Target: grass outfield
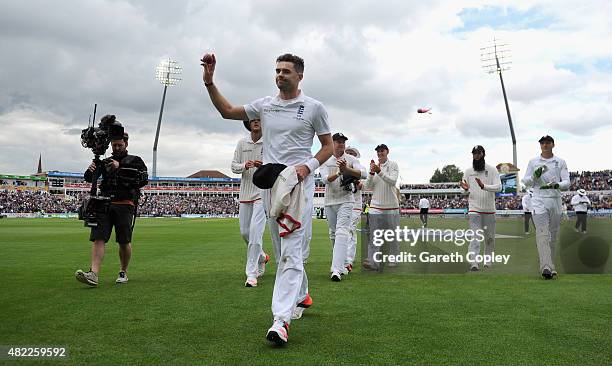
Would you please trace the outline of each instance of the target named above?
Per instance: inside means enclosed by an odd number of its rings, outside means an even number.
[[[89,288],[73,279],[76,268],[89,269],[89,247],[86,230],[79,221],[56,219],[0,219],[0,346],[67,346],[70,354],[67,364],[86,365],[214,364],[285,365],[329,364],[340,365],[370,364],[543,364],[556,365],[575,364],[612,365],[612,275],[561,274],[557,281],[545,281],[529,268],[537,268],[536,256],[524,255],[521,273],[475,273],[453,274],[360,273],[358,269],[338,284],[329,280],[330,251],[325,220],[315,220],[310,258],[307,268],[314,305],[291,326],[288,345],[280,349],[269,345],[264,336],[271,323],[270,305],[275,269],[271,265],[256,289],[244,288],[245,245],[240,238],[236,219],[140,219],[137,223],[128,285],[114,285],[119,265],[116,244],[109,245],[97,288]],[[498,249],[511,248],[517,253],[534,253],[534,237],[497,240]],[[609,244],[611,221],[590,219],[590,235],[605,234]],[[522,235],[520,220],[498,220],[498,232]],[[466,220],[432,219],[429,227],[456,228],[467,226]],[[563,223],[562,239],[574,234],[568,222]],[[266,233],[265,250],[271,252],[271,244]],[[583,238],[573,236],[572,243]]]

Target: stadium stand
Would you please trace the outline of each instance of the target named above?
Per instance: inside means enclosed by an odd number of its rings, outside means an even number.
[[[150,183],[143,188],[143,196],[139,204],[139,214],[151,216],[212,215],[237,215],[240,178],[230,178],[219,172],[213,171],[201,171],[187,178],[177,177],[156,177],[150,179]],[[84,197],[89,193],[90,185],[83,180],[81,173],[51,171],[45,174],[39,174],[31,176],[0,175],[0,213],[75,213]],[[405,198],[401,205],[404,214],[418,208],[418,200],[422,197],[428,197],[432,210],[456,210],[458,214],[467,208],[467,198],[463,196],[457,183],[405,184],[401,186],[401,193]],[[563,203],[571,210],[570,199],[577,189],[582,188],[586,190],[591,201],[593,211],[612,210],[612,169],[596,172],[571,172],[571,190],[563,193]],[[517,196],[497,197],[496,206],[498,210],[522,210],[521,201],[521,193]],[[324,186],[317,176],[315,195],[315,207],[322,207]],[[369,192],[365,192],[364,204],[369,201]]]

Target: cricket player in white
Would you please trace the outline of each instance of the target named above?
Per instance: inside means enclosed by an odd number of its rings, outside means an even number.
[[[584,189],[579,189],[577,194],[573,196],[571,200],[571,204],[576,214],[576,223],[574,228],[576,232],[586,233],[587,227],[587,219],[588,207],[591,206],[591,202]]]
[[[428,217],[428,212],[430,205],[430,201],[426,198],[424,197],[419,200],[419,206],[420,212],[419,216],[422,223],[422,227],[425,228],[427,227]]]
[[[524,214],[524,226],[525,234],[528,235],[530,234],[530,221],[533,221],[532,214],[532,206],[531,201],[533,194],[533,189],[530,188],[525,195],[523,195],[521,202],[522,202],[522,206]]]
[[[357,241],[357,227],[361,219],[363,204],[362,192],[363,186],[362,180],[359,180],[355,185],[356,191],[354,194],[354,202],[351,219],[350,236],[349,243],[347,249],[347,258],[345,262],[345,267],[348,272],[352,272],[354,260],[356,255]],[[358,148],[347,146],[344,152],[358,159],[360,158],[360,154]],[[368,177],[364,167],[364,170],[361,179],[365,179]]]
[[[242,174],[239,197],[239,216],[240,232],[247,246],[247,259],[245,272],[247,277],[245,287],[257,287],[257,277],[262,276],[265,270],[265,265],[270,257],[263,251],[262,240],[266,222],[266,217],[260,193],[260,189],[252,183],[253,174],[258,167],[262,165],[262,132],[259,118],[249,121],[244,121],[245,128],[250,132],[249,136],[241,139],[237,144],[231,166],[232,173]]]
[[[281,345],[287,343],[289,326],[295,307],[308,307],[313,302],[308,293],[308,282],[303,263],[303,247],[309,245],[307,233],[312,224],[312,215],[314,191],[314,171],[332,155],[333,147],[326,109],[321,102],[307,96],[299,89],[299,84],[303,77],[304,63],[300,57],[289,54],[279,56],[276,61],[276,84],[280,93],[274,97],[264,97],[246,105],[234,106],[223,97],[213,82],[213,78],[216,62],[215,54],[205,54],[202,59],[204,83],[212,102],[223,118],[239,120],[260,119],[263,132],[263,164],[278,163],[295,167],[298,180],[302,182],[306,200],[301,219],[301,227],[280,240],[280,253],[272,300],[273,324],[265,336],[271,342]],[[321,144],[321,149],[312,157],[311,148],[316,134]],[[265,208],[269,211],[270,190],[261,190]]]
[[[333,249],[331,271],[331,280],[335,282],[341,281],[341,275],[349,273],[345,265],[350,237],[351,219],[355,199],[351,185],[348,188],[343,180],[351,175],[355,181],[366,175],[365,168],[360,165],[357,159],[350,155],[345,153],[345,143],[348,138],[341,133],[337,133],[332,136],[334,153],[320,168],[321,179],[325,184],[325,208],[329,229],[329,235]]]
[[[532,207],[536,232],[536,239],[539,257],[541,276],[546,279],[553,279],[557,274],[554,264],[556,241],[561,219],[561,195],[560,190],[567,190],[570,185],[570,180],[566,162],[553,154],[554,140],[551,136],[545,135],[539,141],[541,150],[541,154],[534,159],[530,160],[522,182],[529,187],[533,187]]]
[[[370,202],[369,213],[370,236],[373,240],[374,234],[377,230],[395,230],[399,225],[400,218],[399,207],[399,201],[395,185],[396,185],[399,175],[399,169],[397,163],[388,159],[389,150],[386,144],[380,144],[375,148],[378,158],[378,165],[371,159],[369,175],[364,186],[372,190],[372,197]],[[381,247],[374,244],[372,239],[368,244],[368,258],[361,263],[363,268],[369,270],[380,270],[380,263],[376,262],[376,257],[380,257]],[[388,243],[390,255],[395,255],[399,254],[399,243],[394,240]],[[397,263],[387,263],[388,266],[395,266]]]
[[[495,193],[501,191],[501,182],[497,168],[485,163],[485,150],[480,144],[472,148],[473,166],[467,169],[464,173],[463,179],[460,183],[461,188],[469,195],[468,200],[469,207],[468,214],[469,223],[472,230],[482,230],[485,242],[484,254],[491,256],[495,246]],[[481,242],[477,238],[482,236],[476,235],[469,245],[468,250],[472,258],[480,254]],[[470,271],[479,271],[479,263],[475,262],[470,262]],[[485,261],[484,266],[486,268],[491,267],[491,263]]]

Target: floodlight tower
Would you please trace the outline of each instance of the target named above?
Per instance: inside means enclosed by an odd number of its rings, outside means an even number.
[[[169,58],[162,60],[156,68],[156,79],[160,81],[164,85],[163,94],[157,127],[153,149],[153,169],[152,176],[157,178],[157,150],[159,135],[165,101],[166,93],[168,86],[173,86],[178,84],[181,79],[182,67],[175,61]]]
[[[516,139],[511,116],[503,79],[502,72],[510,69],[510,53],[508,44],[498,43],[501,41],[494,38],[492,44],[489,45],[480,49],[482,66],[485,71],[490,74],[495,73],[499,74],[505,105],[508,120],[510,129],[513,148],[513,162],[514,166],[517,166],[517,162]]]

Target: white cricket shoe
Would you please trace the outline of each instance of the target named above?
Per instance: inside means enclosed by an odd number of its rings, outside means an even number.
[[[300,319],[302,316],[305,309],[305,308],[300,307],[296,306],[293,311],[291,319],[294,320]]]
[[[333,271],[331,275],[331,280],[334,282],[340,282],[341,280],[341,276],[340,272],[336,271]]]
[[[277,346],[281,346],[286,344],[288,340],[288,333],[289,325],[285,322],[281,320],[275,320],[272,326],[268,331],[266,337],[267,340],[277,345]]]
[[[258,272],[257,277],[261,277],[264,275],[266,267],[266,265],[269,261],[270,260],[270,256],[268,254],[264,253],[265,254],[265,258],[264,261],[258,263]]]

